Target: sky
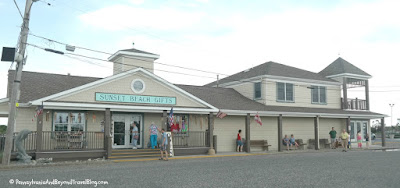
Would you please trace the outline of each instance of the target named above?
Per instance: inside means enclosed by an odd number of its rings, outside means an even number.
[[[93,0],[42,0],[34,3],[31,11],[30,26],[30,33],[63,43],[109,53],[113,53],[122,49],[134,48],[161,55],[157,62],[175,66],[165,66],[155,63],[155,73],[172,83],[194,85],[203,85],[216,80],[217,75],[177,68],[178,66],[218,73],[222,78],[260,64],[271,61],[315,72],[319,72],[339,57],[343,58],[373,76],[370,80],[371,111],[392,115],[394,125],[400,117],[400,84],[398,80],[400,57],[400,1],[392,0],[355,0],[351,1],[341,0],[254,0],[250,1],[238,0],[162,0],[158,1],[142,0],[121,0],[117,1]],[[106,77],[112,75],[112,63],[83,58],[71,55],[65,56],[47,52],[28,45],[27,52],[28,59],[23,71],[29,71],[99,77]],[[1,0],[0,5],[0,47],[16,47],[22,20],[17,8],[12,0]],[[65,52],[65,46],[29,34],[28,43]],[[10,62],[0,62],[0,98],[6,98],[8,68],[13,67]],[[72,53],[104,59],[110,55],[77,49]],[[363,98],[364,94],[358,89],[351,89],[348,95]],[[15,0],[20,9],[24,12],[25,0]],[[390,117],[385,120],[388,126],[392,122]],[[0,117],[0,125],[8,120]],[[166,71],[178,72],[182,74],[164,72]],[[392,109],[388,104],[395,104]]]

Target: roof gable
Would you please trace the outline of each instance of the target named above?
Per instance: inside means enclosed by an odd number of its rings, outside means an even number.
[[[222,84],[232,82],[239,81],[260,76],[278,76],[282,77],[295,78],[313,80],[332,82],[336,82],[336,81],[325,77],[319,74],[301,69],[285,65],[270,61],[240,72],[219,80],[219,84]],[[206,85],[207,86],[215,86],[217,82],[213,82]]]
[[[21,84],[20,88],[21,88],[20,98],[19,102],[24,103],[45,97],[68,90],[85,84],[93,82],[102,78],[88,77],[76,76],[56,74],[44,73],[23,71],[21,80]],[[8,87],[7,98],[11,95],[12,82],[15,74],[15,70],[9,70],[8,75]]]
[[[371,77],[371,75],[369,74],[357,67],[340,57],[333,62],[324,69],[318,73],[323,76],[329,76],[343,74],[351,74],[365,76]]]

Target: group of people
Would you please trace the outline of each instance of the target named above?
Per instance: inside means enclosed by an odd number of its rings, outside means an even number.
[[[295,146],[296,149],[298,149],[299,145],[295,140],[294,136],[292,133],[290,138],[289,139],[287,135],[285,135],[285,136],[282,140],[283,145],[287,147],[287,150],[289,150],[289,147],[294,146]]]
[[[340,136],[341,141],[343,149],[343,152],[347,152],[348,145],[349,147],[350,145],[350,137],[346,130],[347,129],[343,129],[342,133]],[[329,133],[331,140],[331,149],[336,149],[336,136],[337,132],[333,129],[335,128],[333,126],[332,129]],[[362,148],[362,138],[361,131],[358,131],[357,136],[357,138],[358,148]],[[367,148],[369,148],[369,134],[367,133],[365,137],[366,143]]]
[[[161,156],[159,160],[163,160],[168,161],[168,152],[167,148],[168,142],[168,136],[164,128],[160,129],[157,125],[155,125],[153,121],[152,124],[150,126],[149,131],[151,147],[154,150],[157,145],[157,141],[158,133],[161,132],[162,139],[161,140],[161,146],[160,148]],[[131,149],[137,149],[137,142],[139,134],[138,132],[137,123],[133,121],[132,126],[133,126],[132,131],[132,142],[133,148]],[[165,152],[165,158],[163,154],[163,153]]]

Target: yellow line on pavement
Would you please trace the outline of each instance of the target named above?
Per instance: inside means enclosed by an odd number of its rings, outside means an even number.
[[[186,159],[206,158],[226,157],[237,156],[248,156],[263,155],[267,155],[270,153],[257,153],[253,154],[241,154],[223,155],[217,155],[199,156],[194,156],[182,157],[178,157],[168,158],[169,160]],[[151,161],[160,160],[156,158],[151,158],[153,159],[135,159],[117,160],[112,161],[115,162],[123,162],[140,161]]]

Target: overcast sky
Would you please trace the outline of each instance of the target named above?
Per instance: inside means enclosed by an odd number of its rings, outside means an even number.
[[[167,0],[157,1],[135,0],[104,1],[96,0],[46,0],[51,6],[41,1],[34,3],[31,14],[30,32],[34,34],[77,46],[113,53],[120,49],[135,48],[153,53],[159,54],[161,58],[157,62],[226,74],[232,74],[268,61],[273,61],[283,64],[315,72],[320,71],[340,56],[373,76],[370,80],[371,111],[391,115],[390,103],[394,103],[393,112],[393,123],[400,117],[400,85],[398,76],[400,59],[400,1],[370,0],[351,1],[315,0],[282,0],[278,1],[270,0],[251,1],[237,0],[181,0]],[[112,63],[80,58],[80,60],[47,52],[33,47],[27,47],[28,60],[24,70],[29,71],[101,77],[111,76],[112,72]],[[16,46],[22,20],[13,1],[0,1],[0,46],[12,47]],[[155,73],[173,83],[196,85],[202,85],[216,80],[216,75],[197,72],[156,64]],[[0,98],[6,97],[7,73],[11,63],[0,62]],[[28,43],[48,48],[64,51],[65,46],[29,35]],[[107,59],[108,55],[78,49],[73,53]],[[20,10],[24,10],[25,0],[16,0]],[[363,91],[351,91],[350,95],[364,97]],[[179,72],[185,74],[167,73],[159,70]],[[0,124],[4,124],[7,119],[0,119]],[[202,77],[188,76],[183,74],[198,75]],[[390,125],[391,119],[387,117],[386,122]]]

